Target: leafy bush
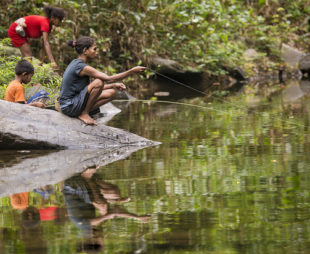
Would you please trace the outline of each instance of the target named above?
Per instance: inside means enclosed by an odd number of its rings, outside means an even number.
[[[50,93],[51,101],[48,103],[54,104],[55,100],[58,95],[61,83],[62,77],[53,71],[51,64],[43,64],[38,60],[34,58],[31,62],[33,65],[35,70],[31,82],[24,87],[29,87],[34,84],[40,83],[44,88],[44,89]],[[17,63],[21,58],[18,56],[7,56],[3,54],[0,57],[0,99],[3,99],[6,88],[10,82],[15,79],[15,67]],[[0,42],[0,47],[3,46],[3,42]]]
[[[310,24],[306,19],[310,13],[309,0],[290,1],[274,0],[270,1],[220,0],[144,0],[130,1],[116,0],[112,1],[90,0],[20,0],[18,1],[7,1],[1,6],[0,19],[0,37],[4,35],[3,31],[13,21],[19,17],[31,14],[42,14],[43,6],[47,4],[64,8],[68,13],[61,27],[52,32],[50,37],[53,53],[63,71],[69,62],[76,57],[76,53],[64,45],[67,40],[77,38],[82,35],[90,36],[96,39],[100,53],[95,65],[106,71],[113,69],[117,72],[126,68],[131,67],[140,61],[147,65],[155,54],[175,60],[187,67],[199,69],[216,75],[222,74],[226,66],[244,65],[243,53],[245,49],[253,48],[266,56],[279,61],[279,47],[282,41],[303,48],[308,48],[308,43]]]

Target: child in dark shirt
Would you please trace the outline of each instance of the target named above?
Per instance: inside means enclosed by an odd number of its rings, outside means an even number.
[[[82,37],[75,41],[69,41],[68,44],[73,47],[79,55],[79,57],[71,62],[64,73],[61,86],[59,103],[61,111],[65,114],[72,117],[77,117],[85,123],[91,125],[97,125],[96,121],[90,117],[89,113],[110,101],[114,99],[116,94],[116,90],[122,90],[127,89],[123,83],[116,83],[104,84],[104,82],[114,82],[125,78],[135,73],[139,73],[145,70],[145,67],[138,66],[124,72],[110,76],[95,69],[86,63],[97,57],[97,46],[95,40],[89,37]],[[90,78],[95,78],[91,83]]]

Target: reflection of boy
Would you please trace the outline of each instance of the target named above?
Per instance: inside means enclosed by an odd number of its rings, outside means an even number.
[[[25,99],[25,91],[23,86],[22,83],[26,84],[30,82],[32,77],[34,73],[34,68],[31,63],[26,60],[22,60],[17,63],[15,70],[16,77],[15,78],[9,85],[6,90],[4,99],[7,101],[20,103],[23,104],[27,104],[26,100]],[[43,108],[46,106],[43,103],[39,102],[33,102],[27,105]]]
[[[56,206],[51,206],[39,208],[34,208],[36,207],[29,206],[29,192],[22,192],[24,193],[19,193],[10,195],[10,199],[12,207],[17,210],[23,210],[22,215],[23,225],[26,227],[32,225],[30,224],[39,225],[41,221],[47,221],[54,220],[58,218],[58,209],[60,209]],[[53,186],[45,186],[40,188],[42,190],[44,189],[48,191],[49,195],[50,195],[52,190],[53,190]],[[45,198],[49,198],[41,192],[40,193],[38,192],[40,194]]]
[[[23,193],[19,193],[10,195],[10,199],[12,207],[15,209],[19,210],[23,210],[27,208],[29,204],[28,197],[29,197],[29,193],[27,192],[21,192]]]
[[[25,229],[30,229],[37,228],[40,224],[40,214],[37,208],[36,208],[32,206],[28,206],[29,204],[29,193],[27,192],[22,192],[24,193],[19,193],[10,195],[10,198],[11,204],[13,208],[18,210],[22,210],[22,224]]]
[[[40,218],[40,214],[37,208],[36,208],[32,206],[28,206],[22,213],[22,224],[25,229],[32,229],[37,228],[40,224],[41,220]]]

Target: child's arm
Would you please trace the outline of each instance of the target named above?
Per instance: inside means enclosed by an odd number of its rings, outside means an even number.
[[[106,84],[103,89],[105,90],[108,89],[117,89],[121,91],[126,90],[126,86],[122,83],[114,83],[110,84]]]
[[[45,108],[45,104],[44,104],[41,102],[31,102],[33,103],[29,103],[28,105],[41,108]]]
[[[82,76],[89,76],[91,77],[100,79],[104,81],[113,82],[123,79],[135,73],[139,73],[144,71],[146,68],[147,67],[137,66],[124,72],[110,76],[102,72],[101,72],[90,66],[87,66],[83,68],[79,75]]]
[[[31,105],[29,106],[33,106],[41,108],[45,108],[45,104],[44,104],[40,102],[34,102],[27,104],[27,102],[25,101],[17,101],[17,103]]]
[[[48,37],[48,33],[47,32],[43,32],[43,42],[46,53],[51,63],[53,68],[57,68],[57,65],[52,54],[52,53]]]

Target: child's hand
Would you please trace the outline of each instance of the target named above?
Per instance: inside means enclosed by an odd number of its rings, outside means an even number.
[[[145,71],[146,69],[146,67],[141,66],[137,66],[131,69],[132,71],[132,72],[136,73],[140,73]]]
[[[58,67],[56,63],[57,62],[51,62],[52,68],[55,70],[59,69],[58,68]]]
[[[114,85],[114,89],[115,88],[121,91],[126,90],[126,86],[122,83],[115,83]]]
[[[41,108],[45,108],[45,104],[44,104],[41,102],[33,102],[28,105]]]

